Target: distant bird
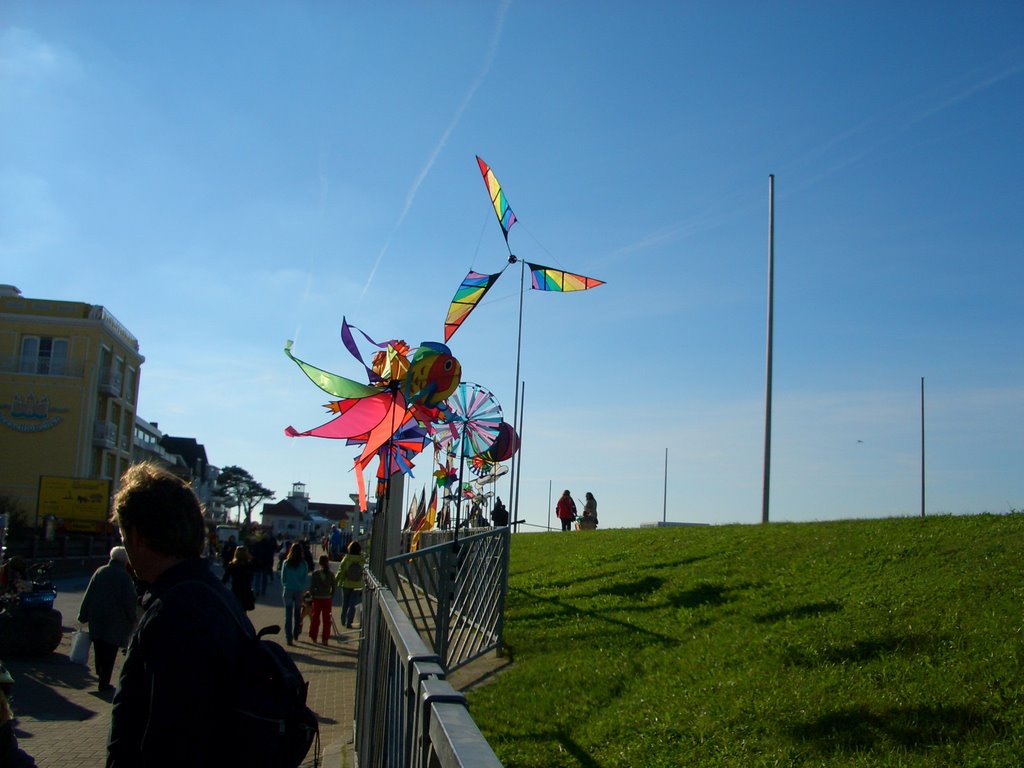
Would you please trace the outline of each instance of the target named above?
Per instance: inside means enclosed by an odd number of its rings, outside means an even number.
[[[859,438],[856,442],[859,444],[863,444],[864,441],[860,439]]]

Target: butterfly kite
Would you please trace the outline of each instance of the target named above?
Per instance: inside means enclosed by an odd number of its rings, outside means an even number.
[[[499,273],[483,274],[470,270],[453,297],[445,322],[445,343],[449,340],[480,302],[487,292],[504,272],[504,267]],[[536,290],[558,292],[568,292],[585,290],[603,285],[603,281],[558,269],[527,262],[531,275],[531,289]],[[517,220],[494,173],[483,159],[478,156],[476,158],[507,245],[510,230]],[[518,259],[509,252],[509,264],[515,263]]]
[[[335,417],[320,426],[302,432],[289,425],[284,432],[290,437],[310,436],[346,440],[347,444],[363,446],[353,464],[359,487],[359,509],[366,511],[366,493],[362,473],[375,456],[379,459],[378,480],[384,480],[397,471],[409,472],[412,467],[411,459],[428,445],[437,426],[447,421],[449,410],[446,400],[461,383],[461,367],[446,345],[435,342],[424,342],[414,351],[401,339],[378,343],[343,319],[341,335],[345,346],[366,370],[368,383],[363,383],[325,371],[293,356],[291,340],[285,345],[285,353],[320,389],[337,398],[324,406]],[[373,356],[370,366],[365,364],[352,332],[357,331],[378,350]]]

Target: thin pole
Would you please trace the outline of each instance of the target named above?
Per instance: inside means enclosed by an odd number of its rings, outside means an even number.
[[[664,489],[663,502],[663,523],[667,522],[667,482],[668,460],[668,449],[666,446],[665,453]]]
[[[769,243],[767,333],[765,439],[764,454],[762,511],[762,523],[767,523],[769,519],[771,439],[773,347],[773,295],[774,273],[774,175],[769,175]]]
[[[552,488],[552,480],[549,479],[549,488],[548,507],[547,524],[547,528],[550,532],[551,528],[551,510]]]
[[[523,424],[525,412],[525,381],[521,383],[521,389],[519,401],[520,405],[519,413],[518,436],[519,447],[515,453],[520,454],[520,470],[521,470],[521,454],[522,444]],[[518,501],[520,495],[520,489],[522,472],[521,471],[516,475],[516,492],[515,496]],[[518,508],[517,513],[514,519],[513,532],[518,532],[519,523]]]
[[[925,379],[921,376],[920,388],[921,432],[921,466],[920,491],[921,505],[920,514],[922,518],[925,517]]]
[[[523,304],[525,275],[525,262],[522,262],[521,273],[518,321],[516,364],[514,393],[513,428],[518,423],[519,404],[521,347]],[[513,520],[518,519],[518,498],[516,481],[517,471],[517,451],[512,455],[510,474],[510,501],[509,508]],[[510,264],[515,264],[518,258],[510,253],[508,258]]]

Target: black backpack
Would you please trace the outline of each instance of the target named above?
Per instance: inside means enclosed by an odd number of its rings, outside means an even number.
[[[361,562],[355,561],[347,565],[345,577],[347,581],[361,581],[363,573],[363,566]]]
[[[211,588],[224,603],[243,631],[246,639],[239,656],[239,684],[237,704],[232,707],[229,727],[237,761],[248,768],[296,768],[301,765],[313,743],[317,742],[313,764],[317,766],[319,755],[319,727],[317,717],[306,704],[308,684],[285,649],[275,642],[263,639],[263,635],[280,633],[280,626],[272,625],[255,634],[251,625],[229,601],[234,599],[225,591]]]

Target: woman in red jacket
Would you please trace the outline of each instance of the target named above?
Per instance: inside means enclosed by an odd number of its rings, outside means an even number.
[[[556,506],[556,516],[560,519],[563,531],[567,531],[571,530],[571,524],[576,518],[577,514],[576,507],[569,490],[565,490],[559,499]]]

